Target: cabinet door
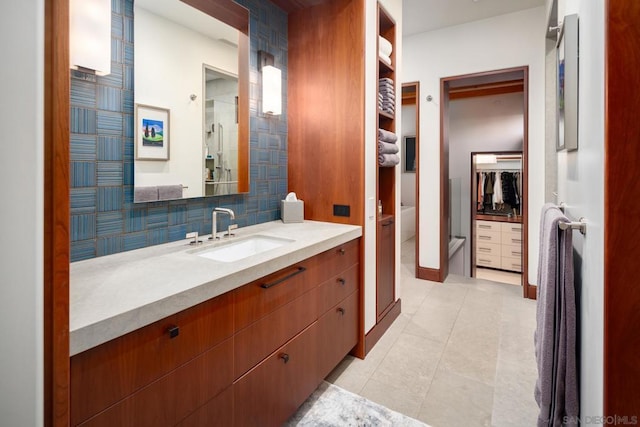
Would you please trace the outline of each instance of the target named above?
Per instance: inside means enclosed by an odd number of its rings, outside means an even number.
[[[233,384],[234,398],[235,426],[256,426],[265,427],[282,425],[297,409],[317,387],[321,381],[317,371],[318,337],[317,321],[278,350]]]
[[[320,376],[324,378],[332,371],[357,343],[358,339],[358,291],[355,291],[348,297],[326,312],[318,321],[319,335],[319,345],[318,343],[319,354],[318,367]]]
[[[377,292],[376,297],[377,315],[378,321],[382,318],[388,308],[394,301],[395,259],[395,221],[393,217],[388,217],[378,221],[378,229],[377,238],[378,242],[377,259]]]

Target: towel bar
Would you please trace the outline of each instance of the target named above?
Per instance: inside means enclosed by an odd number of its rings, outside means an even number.
[[[561,230],[575,229],[579,230],[581,234],[585,235],[586,233],[586,221],[584,217],[580,218],[578,222],[559,222],[558,225]]]

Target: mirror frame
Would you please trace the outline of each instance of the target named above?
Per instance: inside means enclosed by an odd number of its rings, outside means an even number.
[[[249,179],[249,123],[250,119],[249,108],[249,10],[231,0],[179,0],[201,11],[239,30],[238,51],[238,154],[238,180],[237,193],[248,193],[250,184]],[[206,197],[216,197],[214,196],[202,196]]]

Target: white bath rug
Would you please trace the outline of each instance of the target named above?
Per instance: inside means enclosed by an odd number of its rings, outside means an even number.
[[[350,392],[327,382],[323,382],[290,419],[285,425],[289,427],[297,426],[302,427],[310,426],[317,427],[383,427],[387,426],[392,427],[429,427],[428,425],[382,406],[363,397]]]

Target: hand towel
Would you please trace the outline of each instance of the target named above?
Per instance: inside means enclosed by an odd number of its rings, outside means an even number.
[[[534,337],[535,351],[538,373],[534,395],[540,410],[537,422],[537,426],[576,425],[576,422],[563,423],[565,416],[570,420],[576,420],[579,412],[576,341],[576,308],[573,266],[572,230],[559,230],[558,223],[569,221],[557,207],[551,204],[546,204],[542,207],[540,226],[540,246],[538,270],[538,295],[536,305],[536,329]]]
[[[149,202],[158,200],[158,186],[146,186],[144,187],[134,187],[134,202]]]
[[[396,134],[387,130],[383,129],[379,129],[378,132],[378,138],[379,140],[384,142],[395,143],[398,139]]]
[[[394,83],[393,79],[386,77],[379,79],[379,83],[387,83],[391,85],[395,84]]]
[[[379,166],[384,167],[391,167],[395,166],[399,164],[400,160],[399,156],[396,154],[379,154],[378,157]]]
[[[389,57],[391,56],[393,49],[393,47],[390,41],[381,36],[379,36],[379,43],[378,41],[379,49],[379,53],[382,55]]]
[[[378,141],[378,153],[381,154],[393,154],[398,153],[399,149],[399,147],[395,144],[382,141]]]
[[[158,200],[162,200],[181,199],[183,196],[183,188],[181,184],[177,184],[179,185],[174,185],[158,186]]]
[[[383,53],[379,53],[379,59],[389,66],[392,66],[392,62],[390,57],[382,54]]]

